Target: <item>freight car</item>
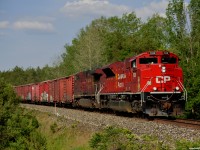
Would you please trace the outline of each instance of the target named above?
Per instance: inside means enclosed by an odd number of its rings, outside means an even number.
[[[15,89],[17,93],[24,101],[28,101],[34,103],[57,103],[66,105],[70,105],[74,107],[94,108],[101,109],[110,109],[115,111],[124,112],[145,114],[149,116],[173,116],[180,115],[184,112],[185,103],[187,99],[187,92],[183,85],[183,73],[178,64],[179,60],[178,56],[168,51],[163,51],[160,50],[154,51],[145,52],[133,57],[125,59],[124,61],[116,62],[98,69],[94,70],[80,72],[73,75],[52,80],[36,83],[26,85],[16,86]]]

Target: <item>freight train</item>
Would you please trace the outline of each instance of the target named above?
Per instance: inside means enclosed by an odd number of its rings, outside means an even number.
[[[139,55],[128,58],[123,61],[113,63],[98,69],[80,72],[69,76],[41,82],[24,85],[15,86],[15,90],[24,102],[37,103],[41,103],[69,105],[73,107],[77,107],[101,109],[110,109],[117,112],[126,112],[135,114],[145,114],[149,116],[172,116],[181,115],[184,111],[185,103],[187,100],[187,92],[183,84],[183,73],[178,63],[180,59],[177,55],[168,51],[158,50],[156,51],[150,51],[139,54]]]

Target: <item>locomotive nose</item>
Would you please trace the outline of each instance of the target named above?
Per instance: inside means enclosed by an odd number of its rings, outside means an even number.
[[[152,75],[154,76],[153,79],[153,83],[151,89],[152,91],[157,92],[155,91],[160,92],[164,92],[168,91],[173,92],[174,90],[179,91],[175,88],[179,85],[176,85],[174,79],[175,81],[176,76],[174,76],[174,66],[167,64],[156,64],[151,66]]]

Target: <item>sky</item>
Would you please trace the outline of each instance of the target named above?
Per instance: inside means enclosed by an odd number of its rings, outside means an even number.
[[[0,0],[0,71],[12,70],[16,65],[25,69],[29,67],[43,67],[48,64],[50,66],[54,64],[59,60],[59,56],[65,51],[64,46],[67,44],[71,44],[71,42],[78,34],[81,28],[83,28],[90,24],[92,20],[100,18],[102,16],[106,17],[117,16],[123,16],[121,14],[133,12],[144,21],[149,17],[156,13],[160,14],[161,16],[165,17],[165,11],[168,4],[168,0]]]

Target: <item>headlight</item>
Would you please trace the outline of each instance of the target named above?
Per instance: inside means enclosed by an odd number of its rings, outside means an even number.
[[[174,88],[178,91],[179,89],[179,87]]]
[[[163,65],[161,70],[164,74],[166,71],[166,67],[164,66]]]
[[[155,87],[153,87],[153,90],[156,91],[158,89]]]

